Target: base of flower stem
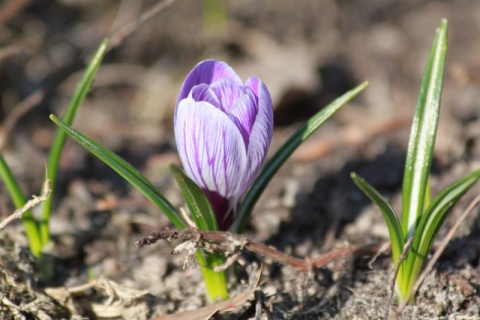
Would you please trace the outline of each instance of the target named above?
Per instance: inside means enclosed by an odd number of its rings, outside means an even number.
[[[224,300],[228,298],[227,276],[225,271],[216,272],[212,269],[215,267],[224,264],[225,260],[221,255],[215,254],[206,256],[205,257],[201,251],[197,251],[196,255],[199,262],[202,270],[203,277],[205,281],[208,296],[211,302],[212,301]]]

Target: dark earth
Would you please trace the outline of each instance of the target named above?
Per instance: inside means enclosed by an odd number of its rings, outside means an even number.
[[[368,79],[369,87],[335,115],[298,150],[273,179],[255,209],[246,234],[250,239],[276,247],[280,251],[302,258],[313,258],[336,248],[387,242],[389,233],[380,213],[352,183],[349,172],[357,172],[384,194],[400,210],[404,160],[421,78],[433,38],[442,18],[449,19],[449,40],[442,106],[431,179],[433,194],[480,166],[480,2],[463,0],[445,1],[342,0],[258,1],[183,0],[165,1],[166,7],[139,25],[134,22],[159,1],[117,0],[4,0],[0,2],[0,121],[1,150],[28,198],[41,193],[47,156],[56,128],[47,116],[63,114],[83,69],[102,40],[133,22],[132,32],[125,34],[107,55],[93,85],[74,122],[74,127],[121,155],[150,179],[175,206],[183,206],[182,196],[168,169],[169,163],[179,163],[173,136],[173,109],[181,82],[193,66],[205,58],[226,60],[244,80],[253,75],[263,80],[272,94],[275,111],[275,129],[270,155],[308,118],[341,94]],[[23,226],[18,220],[8,225],[0,239],[0,319],[154,319],[162,315],[201,308],[209,304],[199,267],[182,270],[182,256],[169,255],[177,243],[160,242],[138,249],[134,241],[170,225],[166,217],[127,182],[69,138],[62,157],[50,224],[53,241],[42,262],[52,264],[53,277],[42,278],[29,253]],[[480,319],[480,214],[478,207],[470,213],[421,287],[415,303],[397,314],[398,302],[387,303],[393,266],[388,251],[369,264],[372,257],[344,257],[309,275],[250,253],[243,257],[250,275],[254,264],[263,261],[263,272],[256,296],[262,297],[265,307],[257,319],[382,319],[388,309],[391,319]],[[438,245],[480,189],[476,184],[454,208],[436,237]],[[255,295],[237,308],[212,316],[216,319],[255,319]],[[2,221],[15,210],[4,184],[0,184],[0,209]],[[231,297],[246,289],[239,271],[229,282]]]

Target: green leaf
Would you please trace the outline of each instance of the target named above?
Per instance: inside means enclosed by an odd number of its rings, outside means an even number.
[[[415,114],[412,126],[407,155],[404,175],[402,195],[403,196],[402,223],[403,233],[407,238],[415,233],[416,226],[424,209],[425,198],[428,186],[428,182],[438,122],[440,103],[442,90],[447,43],[447,21],[443,19],[435,37],[425,70],[420,91]]]
[[[174,206],[160,193],[158,191],[153,184],[149,181],[134,168],[124,160],[114,153],[93,140],[87,137],[78,131],[72,128],[53,115],[50,115],[50,119],[67,132],[67,134],[109,166],[119,174],[127,181],[139,190],[146,197],[165,213],[165,214],[177,228],[184,228],[185,224],[180,217]]]
[[[174,164],[170,164],[170,169],[175,179],[181,190],[187,205],[197,228],[205,230],[217,231],[218,227],[215,214],[208,199],[200,188]],[[225,271],[216,272],[212,269],[225,263],[225,258],[219,254],[213,254],[205,252],[202,250],[197,250],[196,255],[199,263],[201,267],[207,290],[209,296],[212,301],[228,299],[227,275]]]
[[[182,192],[184,198],[197,228],[204,230],[217,231],[218,227],[215,214],[211,205],[207,197],[199,187],[175,165],[171,163],[170,169],[176,181]]]
[[[306,140],[327,120],[338,110],[366,88],[368,81],[363,83],[338,98],[320,111],[311,118],[288,139],[279,149],[265,165],[259,176],[255,181],[245,196],[239,207],[233,229],[240,234],[245,228],[254,206],[261,195],[272,178],[283,164],[300,145]]]
[[[55,190],[56,180],[58,169],[60,159],[67,136],[64,130],[58,130],[55,136],[49,155],[47,167],[47,177],[50,181],[50,186],[52,191],[52,195],[43,203],[42,210],[42,217],[40,225],[40,229],[42,241],[42,246],[49,242],[50,238],[49,223],[51,211],[52,209],[53,193]],[[106,53],[107,49],[108,40],[104,40],[99,47],[86,69],[81,79],[76,88],[64,115],[63,120],[65,124],[70,125],[72,124],[78,109],[89,90],[95,76]]]
[[[424,200],[423,208],[426,208],[430,206],[431,200],[431,189],[430,178],[430,174],[427,180],[425,195]]]
[[[480,169],[473,172],[444,189],[433,201],[421,218],[417,230],[412,246],[412,250],[407,259],[407,264],[409,272],[406,276],[409,281],[405,284],[403,290],[407,295],[414,284],[419,275],[425,259],[431,248],[435,237],[440,228],[451,209],[458,201],[480,177]]]
[[[17,182],[10,169],[8,165],[0,153],[0,176],[4,182],[12,200],[16,208],[19,209],[23,207],[27,202],[20,187]],[[39,229],[30,209],[23,214],[22,221],[25,228],[26,233],[30,250],[34,257],[39,258],[42,252],[42,243]]]
[[[375,189],[361,177],[356,174],[352,172],[351,177],[354,182],[365,195],[379,208],[386,222],[388,227],[392,251],[392,255],[395,267],[398,262],[398,258],[399,258],[403,250],[405,243],[405,239],[402,230],[400,222],[396,213],[386,199]]]

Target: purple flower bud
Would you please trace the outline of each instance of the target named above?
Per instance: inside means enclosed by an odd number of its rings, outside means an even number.
[[[183,84],[177,101],[174,118],[175,137],[181,161],[188,176],[201,187],[209,199],[215,212],[220,230],[227,230],[233,222],[236,209],[240,200],[258,175],[265,160],[272,136],[273,128],[273,110],[271,97],[265,85],[257,78],[251,77],[244,84],[232,68],[224,62],[207,60],[198,64],[189,74]]]

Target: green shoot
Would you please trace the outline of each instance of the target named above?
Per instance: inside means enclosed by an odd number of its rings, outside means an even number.
[[[425,70],[412,127],[406,159],[402,193],[403,206],[401,223],[397,214],[387,202],[378,192],[361,178],[352,172],[352,178],[356,185],[380,208],[388,227],[394,265],[396,266],[405,244],[410,237],[414,237],[411,247],[399,270],[397,278],[397,290],[400,300],[406,299],[419,275],[437,233],[451,209],[457,202],[480,177],[480,170],[476,170],[443,190],[432,202],[430,198],[429,177],[438,123],[444,72],[447,43],[447,21],[443,20],[435,37]]]

